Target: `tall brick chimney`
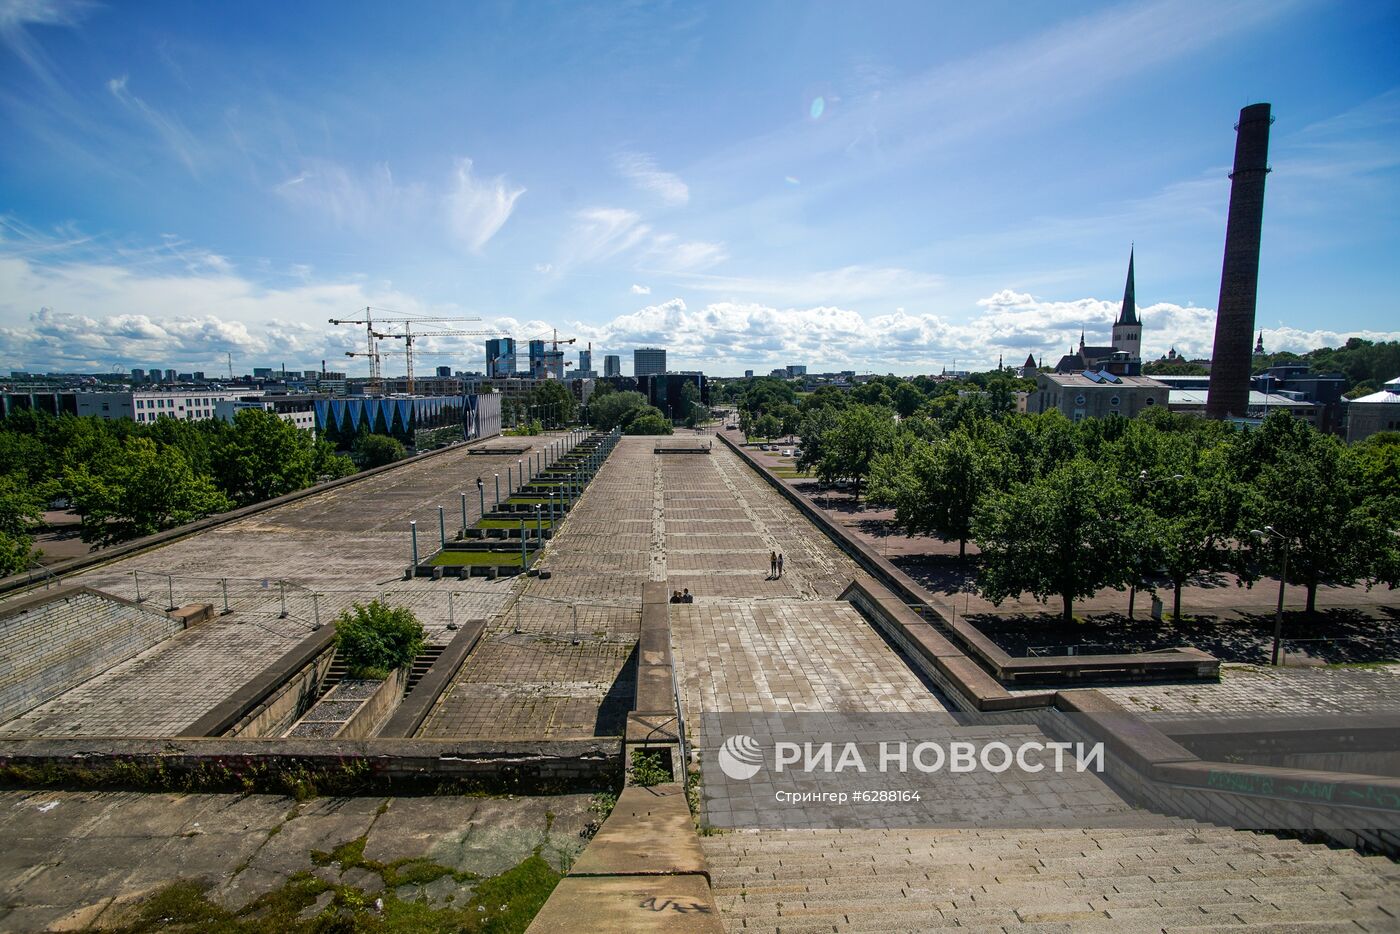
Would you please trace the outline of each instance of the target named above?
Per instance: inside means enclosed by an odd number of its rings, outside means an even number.
[[[1243,108],[1236,128],[1237,138],[1218,308],[1206,409],[1207,418],[1246,415],[1250,383],[1260,247],[1269,133],[1272,122],[1270,103],[1258,103]]]

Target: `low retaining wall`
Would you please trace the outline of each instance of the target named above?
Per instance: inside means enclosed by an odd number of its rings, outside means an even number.
[[[226,731],[214,734],[248,739],[281,736],[313,706],[320,693],[320,686],[334,661],[334,648],[327,648],[300,669],[270,695],[242,717],[235,725]]]
[[[1034,723],[1048,735],[1060,741],[1105,744],[1106,778],[1127,801],[1153,811],[1231,827],[1289,832],[1318,837],[1343,846],[1400,855],[1400,778],[1225,761],[1224,754],[1260,750],[1295,754],[1320,742],[1351,751],[1361,748],[1395,749],[1396,717],[1340,717],[1300,729],[1297,719],[1279,719],[1270,731],[1224,720],[1211,724],[1176,725],[1145,720],[1098,691],[1090,689],[1012,695],[878,581],[861,576],[842,595],[891,637],[960,710],[977,714],[979,723]],[[1198,755],[1168,733],[1174,728],[1221,757],[1219,762]],[[1224,739],[1210,745],[1210,732],[1232,733],[1246,748],[1234,751]]]
[[[625,740],[627,745],[664,747],[663,751],[674,773],[684,774],[685,765],[670,757],[669,749],[679,744],[680,719],[677,707],[669,619],[669,591],[665,581],[648,581],[644,585],[637,655],[636,693],[632,712],[628,716]]]
[[[224,701],[178,733],[184,737],[215,737],[224,735],[266,715],[269,723],[290,715],[289,726],[303,711],[297,705],[311,702],[319,688],[321,677],[315,678],[310,699],[298,695],[290,699],[283,689],[294,683],[300,684],[308,677],[307,668],[315,664],[322,655],[331,651],[335,636],[334,623],[323,626],[303,639],[267,668],[234,692]],[[271,731],[266,724],[259,729]]]
[[[474,740],[448,741],[373,738],[364,740],[203,738],[153,739],[0,737],[0,783],[25,787],[86,787],[191,790],[252,790],[284,793],[308,791],[349,795],[374,793],[391,786],[398,791],[452,792],[471,790],[539,794],[614,788],[623,764],[617,740],[501,741]]]
[[[441,694],[450,684],[471,651],[479,642],[487,621],[483,619],[466,621],[448,645],[408,696],[401,703],[390,719],[378,733],[380,737],[408,737],[414,734],[433,708]]]
[[[925,589],[786,484],[738,444],[721,432],[718,437],[874,578],[894,592],[903,602],[921,605],[938,618],[941,628],[960,644],[965,653],[1001,681],[1023,681],[1049,684],[1069,680],[1081,682],[1103,679],[1122,681],[1174,678],[1217,679],[1219,674],[1219,661],[1207,653],[1191,648],[1106,656],[1054,656],[1031,658],[1013,657],[969,623],[947,620],[935,607],[933,597]]]

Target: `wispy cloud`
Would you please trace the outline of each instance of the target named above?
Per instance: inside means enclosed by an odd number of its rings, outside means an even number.
[[[879,299],[889,301],[928,295],[942,289],[944,281],[941,276],[895,267],[879,267],[851,265],[829,270],[821,270],[784,277],[695,275],[683,279],[689,288],[701,291],[721,293],[738,301],[763,300],[796,304],[819,303],[862,302]]]
[[[52,91],[59,91],[59,85],[52,63],[39,45],[33,39],[29,31],[31,26],[65,27],[76,28],[97,5],[86,0],[0,0],[0,41],[42,82]]]
[[[630,181],[639,189],[655,196],[668,206],[681,206],[687,204],[690,196],[689,186],[676,175],[659,169],[651,155],[633,152],[621,152],[615,160],[619,173]]]
[[[472,160],[464,158],[456,162],[454,185],[446,200],[449,228],[461,243],[474,252],[479,252],[499,231],[510,217],[517,200],[526,190],[510,186],[503,176],[480,180],[474,177],[472,170]]]
[[[638,284],[633,284],[631,287],[631,293],[635,295],[648,295],[652,292],[649,286]]]
[[[182,162],[191,174],[199,177],[199,163],[202,159],[202,147],[194,137],[178,120],[159,111],[128,89],[129,78],[126,74],[107,81],[107,87],[112,96],[131,112],[149,125],[173,156]]]

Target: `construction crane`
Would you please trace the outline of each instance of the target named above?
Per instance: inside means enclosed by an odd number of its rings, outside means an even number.
[[[408,390],[413,392],[413,343],[418,337],[441,336],[469,336],[494,332],[451,329],[413,334],[412,325],[416,323],[434,323],[441,324],[480,321],[478,317],[448,317],[403,315],[392,311],[367,306],[361,315],[353,319],[329,319],[332,324],[364,325],[366,332],[366,352],[346,352],[347,357],[368,357],[370,368],[369,392],[374,393],[380,391],[382,384],[382,356],[377,342],[387,339],[399,339],[405,342]],[[403,326],[403,333],[392,333],[387,328]]]
[[[404,341],[407,387],[409,393],[414,392],[414,356],[424,352],[414,350],[415,341],[420,338],[431,337],[465,337],[494,335],[498,332],[487,330],[467,330],[455,328],[446,328],[437,330],[413,332],[412,323],[439,322],[466,322],[479,321],[479,318],[415,318],[394,322],[403,325],[403,333],[375,332],[375,336],[380,339],[396,339]]]
[[[374,330],[373,309],[367,306],[364,310],[363,316],[355,319],[329,319],[329,323],[336,325],[348,324],[353,325],[365,325],[367,338],[367,353],[346,352],[346,356],[351,357],[363,356],[369,359],[370,375],[368,389],[371,393],[379,391],[381,378],[380,367],[380,358],[376,342],[377,337]]]

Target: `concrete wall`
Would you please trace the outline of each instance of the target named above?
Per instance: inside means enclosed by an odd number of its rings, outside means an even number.
[[[321,684],[333,661],[334,650],[326,650],[303,667],[261,704],[247,714],[224,735],[231,737],[254,738],[268,736],[281,736],[315,703]]]
[[[183,628],[181,623],[166,616],[83,587],[44,594],[10,608],[0,620],[0,722],[6,721],[69,690],[166,639]]]

